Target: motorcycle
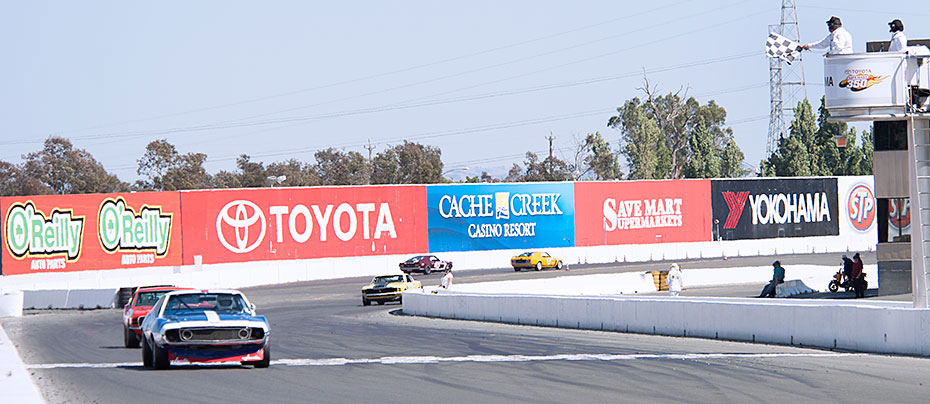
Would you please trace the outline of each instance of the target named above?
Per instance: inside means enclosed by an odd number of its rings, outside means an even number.
[[[842,287],[847,292],[854,288],[854,284],[853,280],[848,278],[845,274],[841,268],[834,276],[834,279],[829,282],[828,289],[829,291],[834,293],[838,291]],[[865,279],[865,273],[860,281],[863,283],[863,289],[868,289],[868,284]]]

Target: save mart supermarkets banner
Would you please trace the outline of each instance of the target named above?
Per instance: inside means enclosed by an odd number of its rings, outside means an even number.
[[[2,242],[2,271],[3,275],[180,265],[181,261],[180,201],[178,192],[152,192],[148,193],[57,195],[0,198],[0,210],[3,214],[0,235]]]
[[[789,237],[834,236],[839,234],[839,215],[837,177],[832,177],[814,178],[757,179],[733,180],[711,180],[711,192],[715,232],[724,240],[757,239]],[[844,211],[846,199],[844,194]]]
[[[425,186],[384,186],[285,188],[187,191],[181,193],[184,236],[183,264],[195,264],[194,256],[201,256],[204,264],[274,260],[284,260],[414,253],[427,252]]]
[[[673,242],[695,242],[711,240],[710,180],[668,180],[659,181],[579,182],[575,182],[576,214],[576,245],[583,246],[635,244]]]
[[[430,252],[512,249],[528,249],[550,247],[574,247],[575,223],[574,187],[572,183],[522,183],[518,184],[486,184],[432,185],[426,187],[426,201],[428,209],[428,229]]]

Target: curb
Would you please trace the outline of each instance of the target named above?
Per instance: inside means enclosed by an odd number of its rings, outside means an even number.
[[[0,391],[5,402],[24,403],[45,403],[44,399],[21,359],[15,347],[8,337],[0,322]]]

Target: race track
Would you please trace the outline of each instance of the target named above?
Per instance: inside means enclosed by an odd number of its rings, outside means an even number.
[[[475,403],[538,402],[548,403],[643,402],[925,402],[930,394],[930,360],[721,341],[420,318],[402,315],[397,305],[362,307],[358,290],[368,280],[356,278],[253,288],[243,290],[272,323],[273,362],[270,369],[254,369],[236,366],[174,366],[166,372],[142,369],[139,349],[121,348],[120,310],[72,311],[38,311],[2,322],[48,402],[97,403],[153,402],[222,403],[356,402]],[[622,264],[605,266],[573,267],[571,271],[513,272],[507,269],[458,272],[456,283],[661,269],[663,264]],[[759,257],[682,263],[683,268],[757,265],[765,271],[773,257]],[[779,256],[790,272],[791,262],[835,265],[836,255]],[[728,289],[729,294],[752,295],[756,287]],[[426,285],[438,284],[439,274],[419,277]]]

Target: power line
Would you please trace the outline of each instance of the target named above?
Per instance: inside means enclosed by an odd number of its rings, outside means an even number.
[[[108,139],[118,137],[137,137],[209,130],[239,128],[282,123],[301,122],[323,119],[408,109],[495,98],[598,83],[639,76],[644,73],[640,71],[615,75],[521,89],[425,102],[413,104],[386,106],[343,111],[338,111],[333,113],[305,116],[295,116],[269,120],[246,122],[234,124],[203,125],[134,132],[116,132],[104,134],[78,137],[77,139]],[[645,73],[657,73],[753,57],[761,57],[759,52],[750,52],[741,54],[705,60],[649,70]],[[44,141],[24,140],[0,142],[1,145],[41,143]]]
[[[238,106],[278,98],[350,84],[412,71],[465,59],[546,40],[590,29],[623,20],[652,13],[693,1],[694,0],[684,0],[636,13],[606,20],[601,22],[580,27],[510,44],[426,63],[381,73],[300,89],[227,103],[149,117],[77,129],[55,132],[51,135],[59,135],[135,123],[155,120]]]

